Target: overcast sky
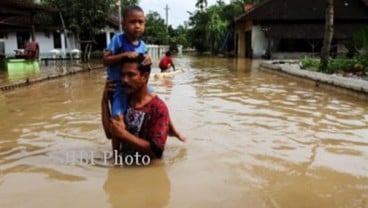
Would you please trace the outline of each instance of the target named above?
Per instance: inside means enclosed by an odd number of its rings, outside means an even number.
[[[195,4],[198,0],[140,0],[140,4],[139,4],[145,12],[146,14],[150,11],[155,11],[159,13],[164,20],[165,18],[165,7],[167,4],[169,8],[168,15],[169,25],[172,25],[175,29],[178,25],[182,24],[183,26],[184,21],[187,21],[189,17],[188,11],[192,12],[196,10]],[[216,3],[216,0],[207,0],[208,4],[208,6]],[[229,3],[229,0],[227,0],[223,1],[227,4]]]

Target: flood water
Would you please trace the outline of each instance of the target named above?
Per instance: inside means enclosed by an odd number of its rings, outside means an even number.
[[[181,143],[174,138],[169,138],[162,161],[156,161],[147,167],[128,167],[108,168],[88,164],[83,161],[72,164],[67,162],[67,154],[89,152],[99,153],[110,150],[110,146],[104,135],[100,119],[100,99],[104,83],[104,70],[98,70],[32,85],[28,87],[0,93],[0,207],[200,207],[305,208],[317,207],[334,208],[368,207],[368,106],[366,101],[331,91],[320,89],[305,83],[257,70],[257,61],[238,60],[219,58],[198,58],[184,56],[175,58],[177,65],[187,68],[187,72],[162,80],[151,79],[150,84],[158,95],[166,101],[175,124],[188,138],[187,144]]]

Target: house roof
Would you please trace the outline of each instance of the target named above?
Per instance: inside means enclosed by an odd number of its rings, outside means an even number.
[[[23,1],[17,0],[0,0],[0,31],[13,31],[28,30],[27,28],[32,27],[31,16],[40,13],[54,13],[59,11],[56,9],[33,3],[28,3]]]
[[[268,33],[271,37],[277,38],[300,39],[323,39],[324,35],[324,24],[301,24],[292,24],[262,24],[262,28],[266,30],[269,28]],[[338,24],[334,26],[334,35],[333,33],[334,38],[342,40],[345,39],[349,39],[353,35],[355,31],[361,28],[362,24]]]
[[[324,21],[325,17],[325,1],[321,0],[265,0],[265,1],[252,9],[236,18],[235,19],[236,22],[244,22],[248,20],[261,21],[308,21]],[[335,20],[352,21],[368,21],[368,0],[335,0],[334,4],[335,12]]]
[[[25,16],[29,14],[27,13],[34,12],[32,13],[39,12],[55,12],[59,11],[57,9],[38,4],[25,2],[24,1],[16,0],[1,0],[0,3],[0,15],[3,16]]]

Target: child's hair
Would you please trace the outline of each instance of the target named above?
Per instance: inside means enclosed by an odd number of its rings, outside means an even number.
[[[140,12],[144,13],[143,9],[140,7],[136,5],[131,5],[133,6],[129,6],[124,9],[123,14],[124,15],[122,15],[124,19],[125,19],[127,15],[130,15],[128,14],[134,11]]]
[[[144,66],[143,62],[145,58],[144,54],[140,53],[138,57],[136,58],[125,58],[122,60],[123,64],[126,63],[136,63],[138,66],[138,70],[139,70],[141,74],[148,73],[148,75],[150,74],[151,70],[151,64],[145,64]]]
[[[168,51],[164,54],[167,56],[171,56],[171,52],[169,51]]]

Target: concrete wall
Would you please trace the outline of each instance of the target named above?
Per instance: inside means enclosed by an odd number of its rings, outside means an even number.
[[[237,51],[238,57],[245,57],[246,51],[246,47],[248,47],[252,48],[253,56],[254,57],[260,57],[265,54],[267,47],[268,40],[267,39],[264,33],[259,25],[255,26],[254,26],[252,22],[246,22],[248,23],[243,23],[241,24],[237,23],[235,27],[235,35],[234,40],[236,40],[236,35],[238,35],[238,41],[234,44],[237,44]],[[250,30],[252,31],[251,44],[250,46],[246,46],[245,33]]]
[[[14,33],[7,33],[7,38],[5,38],[5,43],[4,41],[5,47],[5,53],[7,56],[10,55],[14,56],[15,55],[15,51],[13,50],[18,49],[17,44],[16,35],[15,31]]]
[[[252,27],[252,45],[253,57],[255,58],[260,57],[265,54],[265,53],[267,49],[268,40],[265,35],[260,26],[258,25]]]
[[[236,36],[238,37],[237,42],[234,43],[237,45],[237,51],[235,51],[237,55],[237,57],[245,57],[246,51],[245,36],[245,32],[249,30],[251,30],[252,24],[251,22],[246,22],[248,23],[236,23],[235,27],[235,31],[234,35],[235,35],[234,39],[236,42]]]
[[[40,50],[40,55],[41,57],[46,56],[50,53],[51,50],[55,49],[54,46],[54,38],[52,33],[47,34],[43,32],[36,32],[36,40],[39,44]],[[4,39],[5,49],[5,54],[8,56],[14,56],[15,54],[15,49],[18,49],[17,43],[16,32],[10,32],[8,33],[7,34],[7,38]],[[68,49],[71,50],[76,48],[78,49],[80,48],[78,43],[74,35],[70,34],[69,36],[68,34]],[[58,48],[59,51],[63,50],[60,48]],[[62,36],[62,34],[59,35]]]

